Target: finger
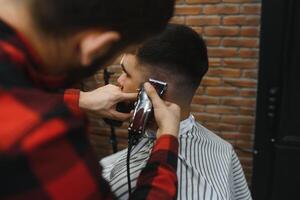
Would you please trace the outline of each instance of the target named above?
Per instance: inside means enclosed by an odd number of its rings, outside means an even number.
[[[126,100],[133,101],[137,99],[137,97],[138,93],[122,93],[122,94],[119,100],[122,101]]]
[[[155,89],[150,83],[146,82],[144,85],[144,87],[146,91],[147,94],[151,100],[154,108],[164,105],[164,103],[162,99],[160,98]]]
[[[180,106],[176,104],[172,104],[172,107],[177,110],[181,110],[181,107]]]
[[[121,91],[121,88],[117,86],[112,84],[109,84],[102,87],[106,87],[108,89],[106,90],[115,91],[113,92],[119,91],[117,92]]]
[[[165,105],[169,107],[179,107],[179,105],[178,104],[167,101],[165,101]]]
[[[108,117],[111,119],[122,121],[126,121],[130,119],[132,117],[132,113],[124,113],[113,110],[111,110],[110,113],[111,115]]]
[[[171,104],[169,107],[169,109],[176,113],[180,113],[181,112],[181,108],[176,104]]]
[[[171,106],[173,103],[169,101],[164,101],[166,106]]]

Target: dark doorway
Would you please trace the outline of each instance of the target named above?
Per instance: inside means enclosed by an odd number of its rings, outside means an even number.
[[[253,199],[258,200],[281,200],[300,199],[299,190],[300,192],[300,0],[262,0],[262,18],[261,37],[260,60],[259,79],[256,122],[254,163],[252,189]]]

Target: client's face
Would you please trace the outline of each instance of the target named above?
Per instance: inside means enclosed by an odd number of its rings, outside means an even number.
[[[145,74],[142,70],[142,67],[138,65],[137,59],[136,59],[135,55],[131,54],[125,54],[121,61],[122,73],[118,79],[117,81],[121,87],[122,91],[128,93],[137,92],[143,82],[145,82]]]

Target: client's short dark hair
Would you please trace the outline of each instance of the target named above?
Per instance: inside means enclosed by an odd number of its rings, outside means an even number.
[[[157,36],[150,39],[143,44],[143,46],[138,49],[137,58],[139,64],[145,66],[145,70],[149,72],[149,75],[155,78],[159,78],[173,83],[180,92],[188,92],[194,94],[195,90],[198,88],[203,76],[204,76],[208,69],[208,58],[206,44],[199,34],[187,26],[183,25],[169,24],[164,32]]]

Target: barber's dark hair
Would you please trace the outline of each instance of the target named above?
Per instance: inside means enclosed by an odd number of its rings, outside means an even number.
[[[58,36],[68,35],[83,30],[93,28],[105,28],[109,30],[117,31],[121,33],[122,41],[126,41],[126,43],[133,43],[141,41],[150,36],[163,30],[172,16],[173,14],[175,0],[30,0],[34,18],[39,28],[46,33]]]
[[[80,78],[89,76],[93,74],[103,66],[106,61],[129,45],[134,44],[138,44],[149,37],[159,33],[165,28],[173,14],[174,8],[175,0],[27,0],[32,4],[30,5],[34,21],[39,29],[45,34],[59,38],[63,38],[84,30],[95,29],[100,28],[108,30],[117,31],[121,36],[121,40],[112,46],[108,52],[103,56],[94,60],[90,67],[83,71],[78,69],[79,71],[74,70],[69,73],[69,80],[65,81],[72,83]]]
[[[188,90],[188,92],[195,91],[199,86],[203,76],[204,76],[208,69],[208,58],[206,44],[200,35],[191,28],[187,26],[183,25],[169,24],[164,32],[157,36],[150,39],[144,43],[142,47],[138,49],[137,56],[138,61],[141,65],[145,65],[146,70],[150,71],[151,76],[157,74],[161,77],[164,73],[168,75],[164,77],[177,85],[178,89]]]

